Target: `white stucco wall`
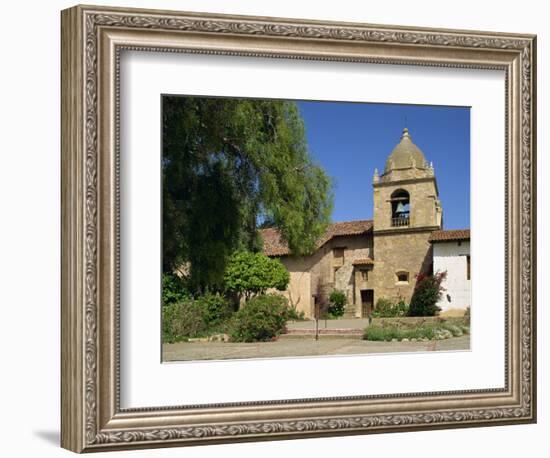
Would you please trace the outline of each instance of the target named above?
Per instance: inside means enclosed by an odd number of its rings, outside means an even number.
[[[443,283],[444,291],[443,296],[438,305],[442,310],[442,315],[458,313],[462,312],[471,305],[471,280],[467,279],[467,255],[470,255],[470,241],[462,241],[460,244],[456,241],[438,242],[433,244],[433,262],[434,272],[441,271],[447,271],[447,277]]]

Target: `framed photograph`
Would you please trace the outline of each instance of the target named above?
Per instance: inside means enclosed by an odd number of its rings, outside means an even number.
[[[536,36],[530,35],[83,6],[62,11],[62,447],[80,452],[526,423],[536,422],[536,190]]]

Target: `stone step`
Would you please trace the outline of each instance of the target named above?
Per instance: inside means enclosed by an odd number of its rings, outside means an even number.
[[[362,332],[355,334],[349,334],[319,333],[319,339],[353,339],[362,340]],[[291,340],[296,339],[294,340],[305,339],[315,339],[315,333],[311,333],[307,334],[306,333],[298,334],[282,334],[277,338],[280,340]]]
[[[363,335],[363,329],[347,328],[329,328],[319,327],[319,334],[328,335]],[[284,335],[315,335],[316,332],[315,329],[311,329],[288,329]]]

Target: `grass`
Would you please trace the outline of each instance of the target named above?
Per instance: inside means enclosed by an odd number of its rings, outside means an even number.
[[[431,340],[439,340],[454,337],[458,337],[469,333],[469,326],[464,323],[457,324],[445,321],[434,321],[421,323],[414,326],[404,326],[398,323],[385,322],[369,326],[364,330],[363,339],[371,341],[390,341],[395,340],[400,341],[404,339],[413,340],[411,339],[420,340],[424,339]]]

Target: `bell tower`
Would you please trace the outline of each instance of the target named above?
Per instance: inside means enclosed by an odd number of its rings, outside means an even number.
[[[383,174],[379,175],[376,169],[373,177],[374,205],[374,232],[424,230],[442,229],[442,210],[433,165],[427,162],[422,152],[412,141],[409,131],[405,127],[399,142],[388,157]]]
[[[390,298],[396,301],[403,300],[408,304],[412,296],[416,282],[416,276],[420,273],[430,273],[432,269],[432,247],[429,240],[432,232],[442,228],[442,210],[433,166],[427,162],[422,152],[412,141],[409,131],[405,127],[399,142],[388,157],[382,175],[375,171],[373,179],[374,210],[373,247],[374,263],[371,282],[374,290],[374,303],[380,298]]]

